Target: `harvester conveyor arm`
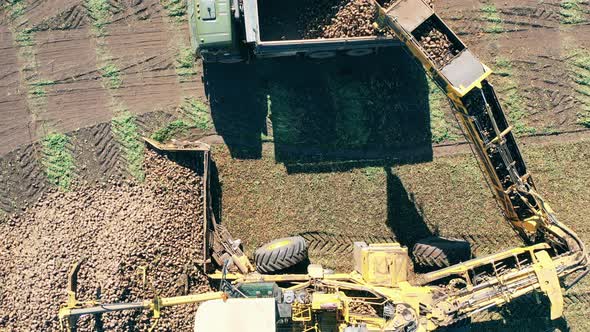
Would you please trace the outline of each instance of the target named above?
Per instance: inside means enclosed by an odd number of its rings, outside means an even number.
[[[410,54],[421,64],[425,71],[447,96],[466,139],[470,144],[486,180],[505,218],[529,247],[514,249],[489,257],[477,259],[425,275],[421,284],[439,281],[458,276],[470,281],[476,270],[492,271],[488,281],[480,284],[479,288],[470,285],[463,293],[459,292],[452,295],[452,301],[461,304],[456,317],[468,315],[508,302],[512,299],[538,289],[547,294],[552,304],[552,318],[560,317],[563,306],[563,299],[558,278],[589,267],[585,246],[576,234],[557,220],[553,211],[537,192],[531,175],[528,171],[514,136],[493,87],[487,80],[493,71],[482,63],[423,0],[397,0],[386,9],[376,3],[379,9],[377,25],[394,33],[405,45]],[[441,37],[446,42],[437,44],[446,54],[442,57],[431,51],[430,34]],[[527,265],[522,265],[518,257],[524,251],[529,251]],[[495,268],[509,261],[516,265],[504,271]],[[537,252],[537,247],[543,243],[546,248]]]
[[[549,206],[536,191],[532,176],[529,173],[514,136],[493,87],[487,80],[492,71],[477,58],[430,7],[423,0],[399,0],[386,9],[379,6],[379,15],[377,24],[392,31],[405,45],[407,49],[422,66],[435,83],[444,91],[451,104],[465,136],[478,160],[484,175],[505,218],[527,244],[546,242],[559,247],[560,253],[571,252],[581,253],[569,264],[574,265],[585,264],[586,256],[584,246],[574,233],[558,222]],[[449,42],[447,46],[452,58],[447,62],[436,61],[423,44],[425,31],[435,30],[444,35]]]

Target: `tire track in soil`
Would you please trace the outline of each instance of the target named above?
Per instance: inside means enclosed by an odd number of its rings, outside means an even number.
[[[10,213],[15,212],[20,208],[37,199],[45,190],[49,186],[41,164],[37,152],[40,148],[39,143],[34,143],[14,150],[0,158],[0,182],[4,184],[0,188],[0,208],[4,211]]]
[[[62,118],[62,131],[69,131],[89,123],[101,123],[109,120],[118,108],[127,109],[136,114],[153,111],[154,95],[166,98],[172,95],[171,90],[179,90],[176,86],[165,92],[159,91],[162,87],[161,77],[170,77],[169,81],[176,83],[173,52],[164,47],[153,46],[155,40],[165,40],[166,36],[159,13],[163,10],[157,0],[149,1],[110,1],[108,9],[110,14],[108,24],[120,22],[108,28],[113,31],[110,35],[94,37],[87,42],[90,31],[86,26],[95,21],[90,15],[85,2],[79,0],[57,16],[47,18],[35,27],[39,30],[52,29],[71,29],[67,31],[52,31],[42,32],[46,47],[43,54],[44,67],[58,87],[57,93],[51,95],[53,105],[61,105],[60,109],[55,109],[55,118]],[[86,178],[92,173],[90,165],[94,165],[110,174],[126,173],[124,167],[109,171],[111,167],[125,162],[121,146],[116,141],[112,133],[110,124],[103,124],[95,128],[88,128],[78,131],[74,139],[74,151],[77,155],[77,160],[84,160],[79,178]],[[123,77],[123,86],[119,89],[105,89],[100,83],[102,76],[96,61],[97,52],[107,53],[106,58],[123,64],[118,71]],[[136,118],[144,132],[155,126],[151,121],[145,120],[141,116]],[[126,103],[129,96],[141,101],[144,107]],[[119,37],[124,43],[113,51],[112,39]],[[63,116],[64,105],[72,106],[71,116]],[[136,78],[133,89],[129,89],[131,75]],[[151,47],[151,54],[145,55],[145,47]],[[135,25],[132,29],[122,28],[124,24]],[[176,102],[166,102],[164,106],[176,105]],[[159,22],[144,21],[148,18],[155,19]],[[100,45],[96,44],[96,40],[105,41]],[[138,90],[145,92],[139,96]],[[110,52],[121,56],[114,57]],[[80,51],[71,52],[72,48]],[[94,50],[97,46],[103,49]],[[119,33],[127,29],[127,33]],[[81,108],[86,112],[78,112]]]
[[[31,142],[33,138],[29,130],[29,124],[30,116],[27,108],[26,101],[20,92],[21,79],[18,67],[18,50],[13,41],[13,33],[5,26],[0,26],[0,92],[0,108],[2,111],[2,117],[0,117],[0,137],[3,143],[0,146],[0,155],[8,152],[14,149],[19,145]]]
[[[110,101],[107,106],[107,114],[111,119],[110,131],[114,140],[119,142],[122,153],[118,159],[125,163],[124,171],[126,175],[133,175],[139,179],[143,178],[140,162],[143,157],[138,150],[141,146],[139,142],[135,142],[137,135],[135,121],[134,109],[130,108],[124,97],[124,91],[123,86],[126,76],[121,70],[121,61],[119,57],[113,56],[112,37],[113,33],[121,29],[120,25],[113,27],[113,22],[116,15],[125,11],[126,7],[115,1],[108,1],[108,8],[98,7],[88,11],[94,25],[87,33],[91,38],[94,44],[93,51],[96,61],[95,66],[101,75],[100,82]],[[119,54],[130,54],[130,58],[134,58],[140,48],[132,47]],[[89,7],[88,1],[84,3]],[[128,39],[134,41],[134,37]],[[129,49],[134,50],[129,53]]]
[[[74,1],[68,0],[41,1],[36,0],[37,6],[31,10],[30,19],[30,23],[33,29],[37,31],[60,30],[70,30],[90,27],[94,20],[84,0],[78,0]],[[109,0],[107,3],[109,12],[111,16],[107,23],[110,24],[130,20],[147,20],[160,17],[162,14],[162,9],[157,0]]]
[[[107,122],[80,129],[72,133],[73,151],[78,171],[77,178],[80,181],[93,182],[105,181],[112,177],[119,178],[131,178],[130,173],[127,171],[124,147],[116,139],[112,130],[112,123]],[[175,117],[169,113],[163,112],[152,112],[137,116],[135,120],[141,136],[148,136],[164,122],[174,121]]]
[[[152,13],[159,13],[148,20],[139,20],[131,14],[125,14],[133,10],[127,10],[119,14],[123,17],[107,27],[109,34],[104,37],[105,45],[112,57],[112,61],[118,65],[122,79],[122,85],[116,92],[116,96],[126,107],[131,113],[138,114],[159,110],[170,109],[179,105],[186,93],[184,88],[179,84],[175,68],[175,57],[178,50],[174,47],[170,47],[170,40],[177,38],[188,39],[188,30],[180,29],[170,30],[166,22],[165,11],[158,1],[141,2],[148,8],[152,8]],[[190,88],[192,93],[203,89],[196,89],[193,84]],[[205,93],[197,92],[200,95]]]
[[[107,108],[110,100],[108,95],[100,83],[101,76],[97,69],[94,45],[87,37],[89,30],[85,28],[71,31],[37,32],[38,38],[41,46],[37,56],[40,66],[40,72],[42,76],[47,78],[53,82],[52,89],[47,95],[47,106],[43,116],[43,120],[53,124],[55,130],[61,132],[70,132],[88,124],[101,123],[110,120],[111,115]]]
[[[308,250],[316,255],[327,254],[334,255],[332,254],[343,255],[352,254],[354,242],[361,241],[368,243],[380,243],[396,241],[394,237],[384,237],[372,236],[368,237],[352,236],[316,231],[318,232],[308,232],[297,234],[305,239],[308,245]],[[522,242],[517,239],[515,234],[488,235],[486,234],[454,234],[450,237],[461,239],[467,241],[471,244],[473,253],[477,256],[488,255],[496,252],[501,249],[505,249],[522,245]]]
[[[136,123],[139,129],[141,135],[145,137],[149,137],[154,131],[162,127],[163,124],[171,122],[178,119],[178,116],[172,114],[167,112],[161,111],[154,112],[146,113],[139,115],[136,119]]]
[[[94,182],[106,180],[111,177],[131,177],[127,170],[123,148],[113,135],[110,122],[106,122],[67,133],[71,143],[66,148],[74,157],[76,167],[73,176],[78,181]],[[0,210],[9,213],[16,212],[22,207],[33,202],[52,186],[47,181],[42,163],[43,158],[42,151],[41,143],[32,143],[14,150],[0,157],[0,182],[5,184],[0,189]],[[142,135],[148,135],[161,125],[162,121],[171,121],[176,118],[167,112],[152,112],[136,117],[137,124]]]
[[[81,129],[75,132],[72,140],[74,148],[73,151],[76,161],[77,170],[80,170],[78,174],[78,179],[89,182],[96,182],[103,181],[113,176],[120,177],[126,174],[122,154],[122,147],[113,136],[110,123],[103,123],[98,125]]]
[[[560,55],[553,55],[539,54],[529,55],[526,59],[514,62],[518,73],[524,73],[518,77],[520,82],[528,82],[528,84],[521,84],[523,93],[522,94],[526,101],[527,111],[531,121],[545,128],[552,128],[559,131],[579,129],[581,127],[577,125],[577,108],[575,95],[570,82],[563,77],[569,77],[567,66],[568,58]],[[533,73],[539,73],[537,76]]]
[[[494,34],[483,32],[485,24],[494,24],[486,20],[486,14],[482,10],[484,3],[472,1],[452,1],[439,3],[441,16],[456,30],[460,32],[462,38],[493,70],[497,69],[496,60],[503,57],[513,67],[511,80],[517,84],[523,104],[523,123],[540,133],[578,130],[575,102],[571,88],[564,78],[567,74],[563,59],[560,55],[562,42],[576,33],[572,32],[562,33],[560,19],[561,1],[555,0],[540,2],[531,0],[525,0],[515,3],[485,2],[496,5],[497,17],[502,20],[500,24],[505,32]],[[491,79],[492,83],[507,80],[496,75]],[[506,103],[506,96],[500,95],[501,99]],[[495,84],[500,90],[503,84]]]
[[[503,6],[498,6],[497,11],[502,19],[501,23],[504,28],[502,34],[507,33],[524,32],[536,29],[546,30],[547,29],[559,29],[559,11],[560,7],[558,3],[540,3],[536,2],[527,6],[520,4],[507,3]],[[481,40],[482,35],[493,38],[496,34],[492,33],[486,33],[484,28],[488,21],[484,18],[485,14],[478,8],[475,5],[468,8],[461,8],[459,12],[456,8],[448,5],[443,2],[438,6],[435,5],[435,9],[456,33],[464,39],[468,45],[472,45]]]

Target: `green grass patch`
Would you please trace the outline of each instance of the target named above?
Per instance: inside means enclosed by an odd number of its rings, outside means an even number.
[[[69,137],[63,134],[54,133],[46,136],[42,139],[43,157],[42,164],[43,164],[48,181],[62,189],[68,189],[71,183],[74,173],[74,159],[67,147],[69,143]]]
[[[590,111],[585,111],[587,112],[579,113],[578,116],[578,123],[583,126],[587,128],[590,128]]]
[[[361,172],[366,176],[369,181],[373,181],[377,179],[380,175],[382,175],[384,171],[382,167],[366,167],[361,169]]]
[[[493,23],[500,23],[503,21],[502,20],[497,9],[494,5],[488,4],[481,7],[480,10],[483,14],[482,17],[485,21]]]
[[[29,90],[29,94],[34,97],[42,97],[46,96],[46,92],[43,86],[38,86]]]
[[[206,104],[194,98],[190,97],[185,99],[184,103],[180,107],[180,111],[186,121],[193,127],[204,130],[213,129],[213,124],[210,113],[209,108]]]
[[[479,9],[482,14],[482,20],[488,23],[484,27],[484,32],[489,33],[500,33],[504,32],[503,24],[502,26],[503,21],[495,5],[491,4],[486,4]]]
[[[558,134],[560,133],[559,129],[553,126],[549,125],[541,130],[541,133],[547,135],[551,135]]]
[[[340,142],[347,142],[349,146],[355,148],[365,146],[368,142],[370,138],[370,131],[366,129],[369,125],[369,115],[364,105],[364,100],[371,99],[370,92],[365,85],[358,85],[358,83],[353,81],[340,80],[330,77],[327,81],[329,95],[334,96],[332,99],[333,108],[339,111],[334,114],[334,133]],[[336,96],[346,96],[346,98],[340,98]]]
[[[171,17],[182,18],[186,13],[186,5],[185,1],[181,0],[160,0],[160,2],[165,9],[167,13],[167,15]]]
[[[55,84],[55,81],[49,80],[40,80],[30,83],[30,85],[35,86],[50,86]]]
[[[573,63],[576,66],[583,69],[590,71],[590,54],[586,51],[584,51],[574,58]]]
[[[270,88],[269,95],[267,95],[267,114],[270,114],[270,117],[273,124],[273,132],[275,140],[279,143],[295,144],[300,143],[302,139],[299,128],[302,128],[302,119],[301,108],[294,108],[290,107],[290,101],[291,91],[281,86],[273,84]],[[308,100],[310,96],[306,94],[300,94],[301,98],[306,102],[311,102]]]
[[[512,74],[512,64],[509,59],[503,58],[499,58],[495,61],[495,65],[494,72],[498,75],[505,77],[511,76]]]
[[[447,98],[437,85],[428,77],[429,93],[430,121],[432,140],[435,143],[440,143],[444,141],[453,141],[458,139],[457,135],[451,131],[451,126],[446,119],[446,112],[451,112],[448,103]]]
[[[480,8],[480,11],[489,14],[494,14],[498,12],[496,7],[494,5],[490,4],[486,4]]]
[[[143,164],[144,156],[144,146],[140,135],[135,116],[126,111],[111,120],[112,131],[116,140],[122,145],[129,173],[138,180],[142,181],[144,178]]]
[[[582,6],[581,1],[577,0],[565,0],[560,3],[561,8],[559,13],[561,17],[559,21],[563,24],[577,24],[585,22],[584,13]]]
[[[590,52],[583,50],[577,50],[569,57],[570,61],[569,65],[570,69],[570,77],[574,85],[573,89],[576,93],[574,96],[580,107],[577,113],[577,123],[585,127],[590,128]]]
[[[154,132],[151,136],[152,139],[160,142],[164,142],[187,133],[192,129],[208,130],[212,128],[213,124],[210,115],[209,109],[207,105],[193,98],[186,98],[184,103],[179,108],[181,118],[177,120],[168,123],[163,127]]]
[[[194,69],[195,57],[190,47],[184,47],[186,48],[181,48],[178,52],[176,56],[176,65],[175,67],[177,75],[182,76],[189,76],[197,74]]]
[[[120,76],[120,70],[115,64],[111,63],[107,63],[107,64],[103,66],[100,70],[101,76],[103,77],[105,86],[110,89],[116,89],[120,87],[122,83],[122,80]]]
[[[33,33],[35,32],[31,29],[25,29],[18,31],[15,35],[15,40],[18,45],[22,47],[28,46],[32,46],[34,43],[34,38]]]
[[[86,7],[88,10],[90,15],[93,20],[92,24],[94,31],[97,36],[104,36],[106,33],[105,28],[110,22],[111,14],[109,10],[109,4],[108,0],[86,0]]]
[[[50,86],[55,84],[55,81],[49,80],[39,80],[30,83],[29,94],[30,96],[39,98],[40,97],[45,97],[47,92],[46,87]]]
[[[176,120],[169,123],[164,127],[158,130],[151,135],[151,138],[155,140],[160,142],[164,142],[169,140],[175,136],[187,132],[191,126],[183,120]]]
[[[272,136],[267,135],[263,133],[260,134],[261,142],[273,142],[273,140],[274,140]]]
[[[518,87],[513,81],[509,81],[507,88],[502,94],[504,97],[504,104],[507,111],[507,116],[509,124],[513,126],[513,132],[517,135],[530,135],[537,133],[536,128],[528,126],[525,122],[526,118],[526,106],[524,100],[518,91]]]
[[[22,0],[7,0],[0,4],[0,9],[6,11],[7,17],[11,20],[15,20],[22,16],[24,13],[26,9],[26,5],[24,1]]]
[[[502,25],[500,24],[493,24],[485,27],[484,28],[484,32],[488,33],[497,34],[502,33],[505,31]]]

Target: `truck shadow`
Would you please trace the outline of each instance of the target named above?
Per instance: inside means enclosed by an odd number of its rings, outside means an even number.
[[[205,87],[211,106],[212,117],[217,131],[223,138],[234,158],[260,158],[262,142],[266,140],[274,140],[276,161],[284,163],[289,172],[320,172],[324,163],[342,162],[344,167],[353,168],[365,165],[380,165],[429,161],[432,157],[428,95],[429,90],[425,75],[410,57],[401,48],[391,48],[374,55],[362,57],[351,57],[341,56],[325,60],[312,60],[295,57],[262,60],[247,64],[222,65],[206,63],[204,74]]]
[[[266,127],[265,120],[267,112],[264,91],[260,87],[259,69],[261,65],[253,64],[205,64],[203,77],[206,94],[210,104],[211,114],[217,133],[222,136],[231,153],[232,157],[242,159],[257,159],[261,157],[261,135]]]
[[[205,65],[205,87],[210,101],[212,117],[218,134],[222,136],[233,158],[261,158],[263,141],[273,141],[275,161],[284,164],[289,173],[306,173],[339,172],[357,168],[378,167],[385,170],[387,193],[387,224],[398,242],[410,248],[417,240],[437,234],[434,223],[424,219],[421,209],[392,168],[397,165],[432,161],[432,151],[430,126],[429,87],[422,69],[401,49],[389,49],[375,55],[360,58],[348,57],[317,61],[294,57],[262,60],[247,64],[221,65]],[[546,314],[535,312],[539,308],[548,310],[547,305],[531,304],[532,295],[511,303],[501,312],[480,321],[474,321],[471,327],[489,331],[543,331],[557,328],[561,331],[568,331],[566,320],[549,321]],[[214,184],[214,197],[222,194]],[[317,243],[318,248],[334,247]],[[220,199],[215,210],[222,209]],[[327,241],[338,236],[326,236]]]

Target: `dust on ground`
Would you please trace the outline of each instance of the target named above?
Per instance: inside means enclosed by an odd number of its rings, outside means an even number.
[[[73,262],[86,258],[79,274],[79,299],[84,300],[95,300],[98,293],[102,302],[129,302],[153,297],[149,285],[145,288],[137,271],[138,267],[147,266],[148,283],[163,296],[173,296],[210,290],[207,279],[195,262],[200,258],[202,242],[202,207],[201,178],[193,171],[147,150],[145,166],[146,179],[142,184],[114,178],[101,185],[90,187],[80,182],[68,192],[53,191],[48,193],[18,216],[13,216],[0,223],[0,259],[3,263],[0,269],[0,277],[3,281],[0,287],[0,327],[12,331],[54,331],[60,329],[57,314],[60,304],[66,301],[67,275]],[[138,312],[103,315],[103,326],[106,330],[145,331],[150,325],[149,316]],[[195,305],[166,309],[158,325],[160,330],[175,331],[191,330]],[[92,329],[94,320],[82,319],[81,330]]]

